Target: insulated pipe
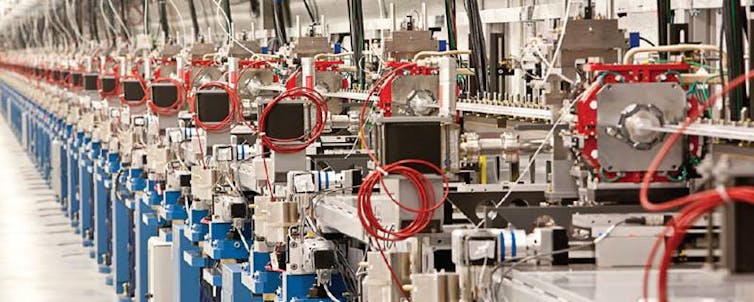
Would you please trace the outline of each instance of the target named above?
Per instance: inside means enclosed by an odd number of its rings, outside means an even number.
[[[721,58],[725,63],[727,60],[726,53],[720,50],[718,46],[714,45],[704,44],[680,44],[676,45],[657,46],[651,47],[636,47],[631,49],[626,52],[623,58],[623,64],[633,64],[634,56],[640,53],[659,52],[659,53],[674,52],[697,51],[713,51],[721,53]]]

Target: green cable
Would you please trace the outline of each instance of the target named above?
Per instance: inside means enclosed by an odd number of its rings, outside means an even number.
[[[667,79],[667,77],[669,74],[673,74],[677,76],[676,77],[680,82],[681,74],[681,73],[675,70],[669,70],[665,72],[661,75]],[[659,80],[658,78],[658,82],[662,81],[662,76]]]
[[[607,177],[604,173],[604,167],[600,167],[599,174],[602,180],[609,183],[613,183],[619,180],[621,177],[620,173],[616,173],[616,176],[612,178]]]
[[[681,182],[686,181],[688,174],[688,172],[685,166],[683,166],[681,170],[681,172],[677,177],[671,176],[673,175],[668,175],[668,179],[669,179],[674,182]]]
[[[707,69],[712,70],[716,70],[719,68],[712,67],[714,66],[704,64],[700,62],[694,61],[686,61],[680,62],[663,59],[653,59],[649,62],[656,63],[686,63],[693,66]]]
[[[598,76],[598,80],[600,85],[604,85],[604,81],[606,76],[609,75],[613,75],[615,79],[616,80],[622,83],[625,83],[625,78],[622,74],[612,71],[604,71]]]
[[[689,89],[686,94],[689,96],[694,95],[698,89],[699,91],[698,86],[702,83],[698,81],[694,81],[689,87]]]

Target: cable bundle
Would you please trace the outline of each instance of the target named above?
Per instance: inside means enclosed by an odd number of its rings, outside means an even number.
[[[184,106],[186,101],[185,90],[183,84],[179,81],[175,79],[169,78],[159,78],[152,81],[152,84],[159,83],[170,83],[176,87],[176,98],[171,106],[165,107],[158,106],[154,104],[154,100],[149,100],[148,105],[152,112],[158,115],[167,116],[171,116],[177,114]]]
[[[259,138],[264,147],[273,151],[283,153],[294,153],[302,151],[317,140],[324,130],[327,119],[328,111],[327,104],[323,96],[316,91],[309,88],[300,87],[285,91],[264,107],[259,119]],[[296,99],[301,98],[306,99],[315,105],[317,111],[316,122],[309,131],[298,137],[290,139],[283,139],[271,137],[266,134],[267,119],[274,106],[283,101],[289,99]]]
[[[475,71],[478,84],[479,91],[483,93],[487,91],[488,83],[487,59],[485,53],[486,50],[483,26],[479,12],[480,10],[477,0],[464,0],[464,5],[468,14],[470,31],[470,37],[469,42],[473,53],[470,57],[472,63],[475,67]]]
[[[648,293],[648,279],[655,257],[663,243],[666,235],[672,232],[672,236],[668,239],[659,270],[658,286],[659,302],[667,302],[667,272],[672,258],[672,254],[681,243],[689,227],[695,223],[701,216],[728,202],[745,202],[754,205],[754,187],[721,188],[714,190],[710,190],[694,194],[659,204],[651,202],[648,196],[650,183],[658,168],[672,147],[684,133],[684,131],[718,100],[737,87],[745,83],[749,79],[754,78],[754,70],[749,72],[730,81],[729,85],[711,97],[707,103],[700,105],[699,109],[686,119],[676,132],[667,139],[650,165],[643,179],[640,194],[640,201],[642,206],[649,211],[667,211],[680,207],[684,207],[668,224],[654,245],[647,260],[645,267],[643,287],[643,298],[647,301]]]
[[[208,124],[201,121],[197,115],[196,106],[196,94],[194,94],[190,103],[190,112],[192,113],[194,124],[198,127],[210,132],[216,132],[226,130],[235,122],[235,118],[238,111],[239,103],[239,99],[235,90],[226,83],[218,82],[210,82],[200,86],[197,90],[199,91],[213,88],[225,91],[229,98],[230,106],[228,115],[221,121],[215,124]]]

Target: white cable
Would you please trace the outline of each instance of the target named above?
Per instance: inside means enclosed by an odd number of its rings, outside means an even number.
[[[108,19],[104,9],[104,0],[100,0],[99,3],[100,12],[101,12],[104,22],[108,29],[108,30],[105,31],[108,36],[110,36],[110,32],[115,33],[116,31]]]
[[[113,14],[118,22],[122,27],[126,36],[126,37],[130,42],[131,38],[131,34],[124,22],[114,7],[112,0],[108,0],[109,6],[113,13]],[[146,12],[145,15],[146,17]]]
[[[563,18],[562,30],[556,46],[556,48],[552,58],[549,64],[549,67],[546,72],[543,78],[543,81],[547,81],[547,80],[554,70],[554,66],[561,51],[568,23],[570,17],[570,13],[572,5],[573,0],[566,0],[566,6]]]
[[[326,292],[328,297],[330,298],[332,302],[340,302],[340,300],[335,297],[330,290],[328,285],[324,283],[322,285]]]
[[[581,96],[575,98],[575,100],[569,103],[568,106],[562,109],[559,118],[553,122],[553,127],[548,132],[543,141],[536,150],[531,157],[523,171],[519,176],[514,183],[511,184],[506,193],[494,207],[496,209],[502,206],[505,202],[512,194],[519,184],[528,174],[537,157],[548,143],[554,135],[556,130],[564,118],[573,106],[580,100]],[[584,93],[590,92],[599,83],[593,83]],[[474,228],[478,228],[482,226],[485,221],[483,218]]]
[[[252,251],[249,244],[247,242],[243,234],[240,229],[237,228],[236,230],[238,234],[241,239],[241,240],[247,251],[251,252]],[[188,209],[187,207],[186,209]]]
[[[64,7],[65,15],[71,25],[71,28],[74,35],[79,42],[83,42],[84,39],[79,30],[77,22],[71,22],[75,17],[76,16],[72,17],[71,14],[72,13],[69,9],[69,4],[68,0],[64,0]]]
[[[178,18],[181,26],[180,26],[182,33],[183,31],[182,44],[186,46],[186,41],[188,38],[187,32],[188,32],[186,29],[187,25],[185,24],[184,19],[180,11],[177,6],[173,0],[169,0],[169,2],[172,7],[175,11]]]
[[[62,22],[57,14],[54,10],[54,7],[53,10],[52,14],[53,18],[53,21],[57,23],[58,26],[65,35],[64,35],[68,40],[72,40],[73,38],[71,34],[62,23]],[[66,51],[68,48],[68,42],[66,39]],[[48,5],[49,7],[50,0],[48,0]]]

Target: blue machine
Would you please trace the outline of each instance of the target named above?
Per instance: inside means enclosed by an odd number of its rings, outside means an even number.
[[[82,238],[82,244],[86,247],[93,246],[94,226],[94,201],[93,197],[94,185],[93,181],[94,161],[100,154],[101,142],[93,142],[90,135],[85,135],[83,141],[82,145],[79,150],[79,158],[80,158],[78,171],[79,181],[79,186],[78,195],[80,199],[79,219],[80,223],[79,228]],[[91,255],[93,259],[95,255],[93,251]]]
[[[310,298],[312,288],[317,289],[317,275],[289,273],[270,267],[271,252],[250,252],[254,237],[251,222],[232,219],[218,219],[211,206],[192,202],[190,176],[185,170],[172,176],[178,178],[179,185],[168,185],[166,180],[154,180],[147,173],[145,153],[131,154],[132,150],[123,150],[81,129],[74,123],[47,111],[6,86],[0,83],[0,112],[10,121],[11,129],[32,156],[37,168],[49,184],[57,183],[58,200],[76,233],[80,234],[84,246],[91,247],[91,257],[96,260],[100,272],[107,275],[107,283],[113,286],[118,301],[150,301],[149,284],[149,239],[164,233],[171,244],[171,266],[173,270],[173,301],[196,302],[212,300],[231,301],[266,301],[273,297],[287,301],[329,301],[329,298]],[[329,290],[339,299],[343,300],[344,282],[338,275],[332,275]],[[51,159],[57,153],[56,162]]]
[[[102,148],[100,156],[95,165],[94,206],[94,223],[95,227],[94,246],[94,250],[99,268],[100,272],[108,274],[111,272],[110,264],[111,264],[112,247],[111,243],[112,237],[112,228],[111,224],[112,210],[111,201],[112,175],[116,174],[120,165],[118,153],[110,153],[107,148]],[[108,283],[112,284],[112,278],[108,278]]]
[[[160,223],[159,218],[152,207],[160,204],[162,200],[162,194],[157,189],[158,185],[155,181],[143,179],[143,170],[141,170],[142,177],[140,180],[145,186],[134,187],[134,191],[138,190],[133,204],[134,218],[133,223],[135,227],[134,231],[135,237],[135,272],[136,274],[135,301],[146,301],[149,299],[148,290],[148,240],[152,237],[157,236]]]

